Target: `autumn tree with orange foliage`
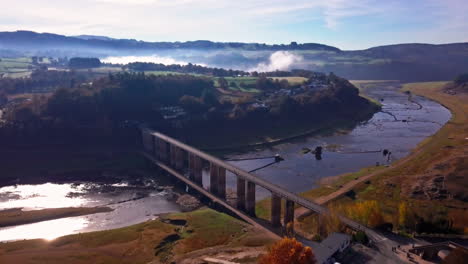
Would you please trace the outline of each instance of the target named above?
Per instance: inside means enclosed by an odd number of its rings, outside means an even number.
[[[349,217],[370,227],[376,227],[384,223],[384,219],[379,204],[375,200],[365,201],[359,202],[345,207],[345,214]]]
[[[277,242],[268,249],[268,253],[260,258],[258,263],[261,264],[315,264],[316,260],[314,255],[310,247],[304,246],[294,238],[288,238],[286,237],[281,240]]]

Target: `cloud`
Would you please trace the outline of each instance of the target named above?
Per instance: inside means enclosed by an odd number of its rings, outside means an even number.
[[[384,41],[399,42],[445,42],[466,41],[468,29],[468,7],[465,0],[417,0],[413,1],[401,0],[273,0],[88,0],[49,0],[45,1],[29,0],[5,1],[0,11],[0,31],[11,31],[20,29],[71,35],[89,34],[94,35],[103,35],[119,38],[132,38],[153,41],[179,41],[205,39],[220,41],[262,42],[273,43],[288,43],[292,41],[307,42],[320,42],[332,45],[340,44],[339,48],[358,47],[368,47],[369,43],[376,44],[389,44]]]
[[[303,60],[303,57],[288,51],[278,51],[271,54],[271,55],[268,62],[266,63],[262,63],[258,64],[255,68],[248,70],[251,71],[266,72],[280,70],[286,70],[290,69],[291,66]]]

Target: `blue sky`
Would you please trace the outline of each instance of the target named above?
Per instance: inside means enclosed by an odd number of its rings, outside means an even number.
[[[29,30],[70,35],[86,34],[103,35],[119,38],[131,38],[149,41],[182,41],[203,39],[207,40],[272,43],[307,42],[323,43],[345,49],[361,49],[379,45],[402,43],[437,43],[468,42],[468,0],[280,0],[44,0],[0,0],[2,8],[0,10],[0,31]]]

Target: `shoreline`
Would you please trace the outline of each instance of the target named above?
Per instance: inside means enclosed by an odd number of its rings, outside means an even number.
[[[362,181],[367,180],[373,176],[383,173],[402,165],[409,161],[422,151],[425,143],[430,143],[426,141],[433,139],[449,122],[453,121],[455,115],[454,110],[449,107],[444,103],[428,97],[423,94],[418,94],[416,95],[421,96],[428,100],[438,103],[451,112],[451,119],[445,124],[434,134],[426,138],[413,149],[410,152],[407,156],[395,161],[388,166],[376,166],[364,167],[357,171],[353,171],[342,174],[325,177],[318,180],[319,187],[303,192],[304,195],[310,194],[316,192],[325,187],[332,185],[353,183],[353,187]],[[334,199],[324,197],[331,195],[330,193],[328,195],[312,198],[321,204],[326,203]],[[341,195],[353,188],[345,188],[348,190],[336,190],[335,193],[341,193]],[[402,92],[409,90],[404,88],[403,84],[399,91]],[[372,81],[367,83],[373,83]]]
[[[63,218],[81,216],[113,211],[113,209],[108,207],[67,207],[63,208],[50,208],[38,210],[27,211],[23,211],[22,208],[14,208],[10,209],[0,210],[0,228],[8,227],[17,226],[36,223],[46,221],[59,219]]]
[[[433,200],[426,197],[415,197],[404,191],[405,188],[410,188],[418,179],[418,175],[422,175],[435,164],[439,164],[442,157],[449,158],[463,158],[463,150],[466,146],[466,121],[467,117],[464,102],[468,94],[450,95],[444,91],[447,82],[428,82],[424,83],[409,83],[402,86],[401,91],[410,91],[414,94],[438,103],[451,112],[451,118],[437,132],[421,141],[407,156],[382,169],[372,170],[376,167],[364,168],[357,172],[352,172],[323,179],[321,183],[329,183],[300,194],[320,204],[332,202],[336,205],[344,205],[355,202],[352,198],[346,197],[346,193],[351,191],[356,195],[355,199],[360,201],[373,200],[379,201],[380,206],[387,214],[386,219],[391,222],[391,214],[398,214],[398,204],[405,201],[416,213],[424,213],[424,208],[430,207],[434,202],[440,207],[445,209],[449,215],[453,215],[454,226],[452,232],[460,232],[467,225],[463,221],[463,212],[466,208],[462,201],[452,197],[440,200]],[[296,215],[308,215],[304,210],[296,210]],[[456,185],[448,180],[445,184]],[[458,169],[462,171],[464,167]],[[393,193],[389,197],[388,193]]]

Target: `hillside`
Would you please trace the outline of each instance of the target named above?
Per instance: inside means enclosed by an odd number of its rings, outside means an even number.
[[[23,57],[38,56],[58,58],[79,56],[83,57],[116,58],[131,56],[130,63],[139,60],[159,63],[184,64],[190,63],[231,69],[253,71],[264,71],[302,69],[324,72],[333,72],[340,76],[349,79],[420,81],[452,80],[458,75],[468,70],[468,43],[460,43],[436,45],[428,44],[401,44],[375,47],[364,50],[345,51],[335,47],[313,43],[298,44],[298,43],[268,45],[259,43],[221,42],[216,42],[201,40],[182,42],[148,42],[131,39],[115,39],[103,36],[82,35],[74,37],[45,33],[41,34],[29,31],[18,31],[14,32],[0,32],[0,57]],[[118,59],[115,63],[122,63]]]

